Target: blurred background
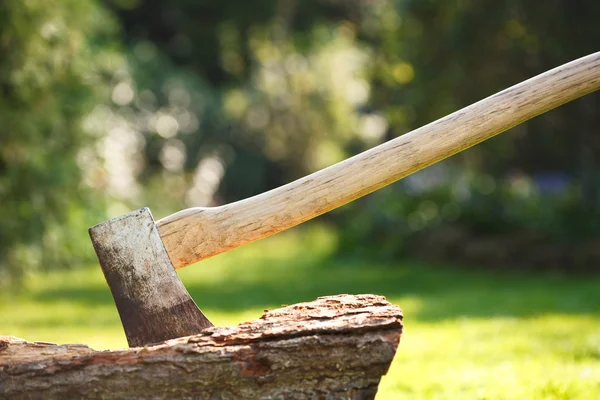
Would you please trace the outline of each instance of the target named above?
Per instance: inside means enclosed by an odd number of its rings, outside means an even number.
[[[116,313],[86,232],[92,225],[143,206],[151,207],[156,220],[185,207],[224,204],[272,189],[407,132],[544,71],[599,50],[598,0],[506,0],[493,2],[414,0],[263,0],[259,2],[186,0],[4,0],[0,6],[0,283],[0,334],[17,335],[33,340],[78,341],[102,347],[125,345]],[[407,312],[407,335],[381,396],[420,398],[524,398],[584,398],[600,390],[600,293],[600,206],[597,156],[600,152],[598,93],[586,96],[294,230],[186,269],[181,275],[196,300],[218,322],[234,323],[260,315],[262,308],[342,292],[384,293]],[[499,374],[510,377],[514,386],[492,379]],[[481,349],[468,345],[481,340]]]

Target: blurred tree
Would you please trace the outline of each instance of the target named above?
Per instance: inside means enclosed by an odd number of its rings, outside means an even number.
[[[188,168],[195,168],[189,191],[212,193],[213,201],[231,201],[269,189],[413,129],[543,71],[597,50],[599,35],[594,18],[600,3],[590,0],[554,0],[542,9],[535,1],[504,0],[492,6],[471,1],[451,2],[412,0],[302,1],[282,0],[249,5],[231,1],[214,2],[112,0],[124,25],[127,42],[147,41],[172,60],[173,66],[205,79],[222,123],[210,130],[197,131],[188,137],[202,137],[196,141],[184,140]],[[349,238],[347,249],[361,243],[376,250],[383,237],[390,254],[402,253],[404,238],[432,225],[462,224],[477,232],[533,231],[572,238],[594,235],[593,216],[599,214],[597,167],[594,157],[600,142],[593,132],[598,123],[596,94],[517,127],[513,131],[457,156],[446,163],[437,185],[447,186],[430,194],[424,189],[411,192],[414,181],[374,195],[344,210],[342,236]],[[207,205],[209,198],[195,196],[196,201]],[[209,184],[199,176],[219,177]],[[151,164],[158,153],[148,153]],[[393,224],[403,218],[407,224]]]
[[[109,15],[92,0],[33,1],[6,0],[0,8],[0,268],[1,282],[8,283],[6,277],[14,277],[35,266],[50,267],[75,264],[91,252],[85,229],[96,221],[101,210],[101,201],[91,196],[82,183],[78,162],[85,163],[84,158],[78,160],[79,151],[83,145],[92,141],[83,128],[82,121],[94,104],[109,96],[112,78],[123,62],[114,42],[116,27]]]
[[[301,32],[308,32],[314,25],[327,21],[339,22],[344,19],[344,8],[334,1],[267,0],[253,3],[228,0],[217,2],[205,0],[190,1],[186,0],[167,1],[157,0],[144,1],[134,0],[107,0],[118,14],[123,24],[126,42],[133,42],[147,40],[153,43],[179,66],[185,66],[217,87],[226,86],[233,83],[244,83],[250,75],[249,67],[253,59],[250,40],[255,30],[270,25],[275,21],[279,24],[278,34]],[[311,42],[304,40],[306,47],[311,47]]]
[[[363,21],[364,36],[377,50],[378,67],[375,79],[377,86],[373,100],[378,107],[385,108],[392,122],[410,120],[409,124],[392,123],[393,135],[398,135],[429,122],[514,84],[559,65],[597,51],[600,38],[593,15],[600,11],[600,3],[592,0],[567,1],[553,0],[542,9],[534,0],[524,1],[506,0],[495,3],[493,7],[476,2],[409,1],[387,3],[384,14],[397,16],[394,23],[382,23],[375,28]],[[534,174],[552,171],[564,171],[578,177],[582,162],[592,167],[589,156],[582,156],[582,140],[587,149],[599,149],[600,139],[589,136],[589,127],[598,126],[597,116],[592,116],[586,103],[594,102],[593,95],[515,128],[511,134],[499,137],[461,155],[459,159],[472,167],[482,168],[485,172],[497,174],[512,169]],[[582,128],[584,119],[589,126]]]
[[[146,155],[149,166],[164,166],[163,147],[176,141],[185,153],[185,169],[178,172],[189,187],[176,193],[184,193],[187,205],[206,205],[216,201],[230,201],[258,193],[340,160],[348,155],[346,148],[367,129],[373,137],[366,140],[374,144],[385,122],[381,116],[373,115],[371,119],[359,118],[369,96],[367,63],[368,51],[356,43],[354,30],[344,22],[345,7],[325,2],[301,2],[287,0],[248,5],[237,2],[142,2],[116,1],[110,2],[123,20],[127,41],[133,50],[135,75],[143,77],[143,83],[136,78],[136,104],[143,91],[150,92],[155,100],[155,110],[172,110],[167,76],[177,75],[180,87],[190,94],[188,112],[199,123],[187,130],[176,129],[172,137],[165,138],[151,126],[143,130],[147,142]],[[153,74],[155,62],[149,58],[171,65],[159,74]],[[208,181],[202,177],[218,177],[216,185]],[[203,110],[208,103],[211,111]],[[154,198],[165,197],[155,193]]]
[[[401,134],[547,69],[596,50],[598,34],[593,17],[600,3],[590,0],[552,0],[552,6],[541,9],[535,1],[506,0],[490,6],[474,2],[406,1],[383,0],[342,2],[330,0],[305,1],[283,0],[248,4],[230,1],[214,2],[112,0],[112,4],[123,21],[127,41],[148,40],[170,57],[176,65],[201,76],[217,90],[253,87],[253,103],[265,93],[256,76],[270,70],[271,78],[286,69],[277,67],[276,60],[295,55],[306,57],[336,39],[336,35],[315,35],[316,29],[331,30],[340,25],[350,36],[358,35],[348,45],[369,54],[369,63],[359,73],[366,84],[371,85],[369,105],[384,112],[388,138]],[[581,114],[590,109],[581,102],[579,107],[572,105],[517,128],[513,134],[501,137],[457,158],[462,162],[495,174],[507,171],[508,167],[534,174],[560,170],[588,177],[594,159],[585,152],[600,145],[586,133],[590,129],[578,129],[579,141],[564,133],[566,129],[580,126]],[[281,138],[269,128],[277,129],[279,111],[273,110],[261,131],[265,132],[255,145],[268,152]],[[277,175],[285,180],[305,172],[303,156],[292,160],[285,156],[275,163],[286,172]],[[296,151],[314,152],[303,138],[319,129],[309,124],[310,128],[287,134],[297,142],[288,144]],[[328,119],[337,107],[338,98],[322,98],[327,107],[318,106],[322,119]],[[593,180],[588,178],[584,192],[589,200],[597,190],[591,187]],[[292,99],[302,94],[293,88],[282,87]],[[339,70],[339,65],[321,63],[320,68],[328,68],[330,72]],[[343,135],[333,135],[330,141],[343,146]],[[243,121],[246,114],[242,112],[232,116],[235,121]],[[238,135],[235,145],[240,146],[239,140],[252,141],[245,135]],[[314,96],[303,107],[320,102]],[[378,117],[362,121],[375,126]],[[291,130],[300,124],[296,122],[285,126]],[[328,79],[323,72],[317,79]]]
[[[138,205],[149,205],[160,214],[188,205],[204,205],[240,199],[277,186],[408,131],[552,67],[596,50],[600,34],[594,17],[600,10],[600,3],[592,0],[552,0],[542,8],[533,0],[504,0],[490,5],[471,1],[447,2],[428,0],[275,0],[256,2],[185,0],[112,0],[103,2],[119,17],[126,58],[121,55],[115,41],[118,30],[108,13],[93,0],[54,0],[51,7],[40,1],[22,2],[7,0],[0,11],[0,201],[0,262],[3,272],[30,264],[59,264],[83,247],[84,236],[68,237],[69,228],[94,214],[87,211],[105,200],[112,216]],[[432,191],[428,179],[407,181],[346,209],[342,221],[362,221],[342,230],[349,243],[365,243],[377,250],[382,237],[388,249],[401,248],[403,238],[428,226],[450,222],[466,225],[478,232],[528,229],[594,235],[593,216],[599,214],[597,167],[594,155],[599,149],[597,95],[593,95],[516,128],[510,132],[453,158],[433,180],[446,188]],[[540,211],[547,193],[559,190],[565,198],[548,200],[555,215]],[[389,221],[407,220],[401,227]],[[89,189],[96,191],[92,199],[86,197]]]
[[[411,179],[348,208],[343,216],[344,225],[345,251],[360,246],[391,255],[408,254],[417,246],[409,237],[422,237],[450,223],[472,232],[475,238],[462,235],[464,250],[479,237],[512,233],[531,243],[531,237],[543,237],[550,241],[585,243],[600,234],[596,221],[600,215],[598,167],[594,155],[600,151],[600,138],[594,134],[600,122],[596,108],[598,92],[519,126],[508,133],[458,155],[444,164],[445,178],[425,189],[411,192]],[[373,106],[384,111],[390,127],[389,138],[400,135],[507,87],[573,59],[598,51],[600,36],[594,16],[600,9],[600,3],[591,0],[571,1],[554,0],[540,8],[537,2],[507,0],[490,5],[476,2],[408,1],[381,1],[358,21],[360,36],[374,49]],[[518,251],[511,251],[500,239],[487,259],[501,258],[506,265],[515,263],[496,255],[506,252],[527,260],[528,246],[520,246]],[[578,263],[592,265],[598,258],[576,255],[576,249],[566,250],[562,269]],[[431,179],[426,172],[415,177],[427,186]],[[362,221],[362,229],[355,222]]]

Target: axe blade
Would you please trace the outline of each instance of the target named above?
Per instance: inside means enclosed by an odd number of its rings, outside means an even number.
[[[200,310],[185,288],[172,265],[153,218],[148,207],[138,210],[102,223],[89,229],[91,239],[106,279],[112,293],[130,347],[142,346],[174,338],[196,334],[205,328],[213,325]]]

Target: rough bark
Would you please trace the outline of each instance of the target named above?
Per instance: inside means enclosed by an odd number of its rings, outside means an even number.
[[[402,332],[402,311],[381,296],[369,295],[320,297],[315,301],[266,311],[260,319],[233,327],[211,327],[194,336],[175,339],[151,346],[122,350],[96,351],[84,345],[60,345],[38,342],[28,342],[12,337],[0,337],[0,398],[23,399],[109,398],[114,399],[136,398],[155,399],[169,398],[220,399],[369,399],[374,398],[381,376],[386,373],[393,358]]]

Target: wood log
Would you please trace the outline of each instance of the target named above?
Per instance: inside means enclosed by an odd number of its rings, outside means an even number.
[[[133,398],[160,399],[374,399],[381,377],[387,372],[396,351],[402,332],[402,311],[380,295],[340,295],[317,298],[314,302],[301,303],[274,310],[266,310],[260,319],[233,327],[210,327],[196,335],[171,340],[151,346],[118,350],[95,351],[84,345],[59,345],[42,342],[29,342],[12,337],[0,337],[0,398],[21,399],[69,399],[76,398],[129,399]]]

